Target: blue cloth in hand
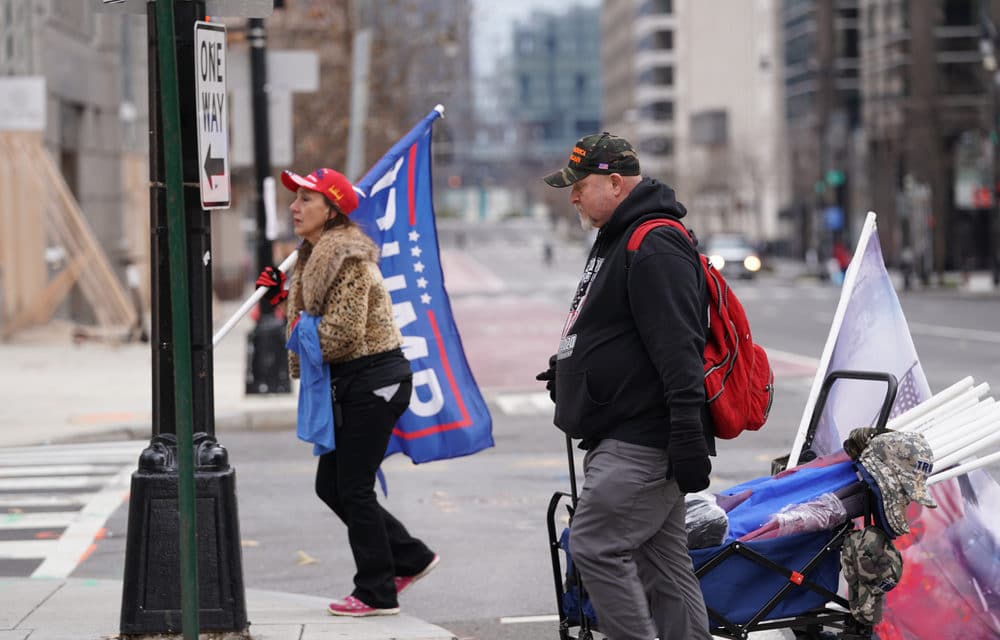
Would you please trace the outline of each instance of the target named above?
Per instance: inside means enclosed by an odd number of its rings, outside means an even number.
[[[297,437],[302,440],[314,444],[313,454],[318,456],[335,450],[333,401],[331,394],[331,379],[330,368],[323,360],[318,333],[320,317],[301,312],[299,320],[295,325],[286,345],[288,349],[298,354],[300,362],[300,384],[297,413]]]

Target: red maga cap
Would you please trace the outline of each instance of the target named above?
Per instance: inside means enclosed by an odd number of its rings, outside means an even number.
[[[342,174],[329,168],[320,168],[305,176],[301,176],[289,170],[282,171],[281,178],[283,185],[288,189],[294,192],[301,188],[305,188],[322,194],[335,203],[343,214],[350,214],[356,209],[359,203],[358,197],[351,182]]]

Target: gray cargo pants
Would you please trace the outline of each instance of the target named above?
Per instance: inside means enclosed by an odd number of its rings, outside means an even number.
[[[687,551],[684,497],[674,480],[667,481],[665,477],[668,465],[667,451],[606,439],[586,454],[584,461],[585,480],[571,528],[570,548],[598,616],[598,628],[612,640],[710,640],[707,615],[701,590]]]

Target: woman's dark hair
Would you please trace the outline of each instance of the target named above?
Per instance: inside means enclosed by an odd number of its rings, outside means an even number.
[[[327,220],[324,225],[324,231],[342,226],[349,227],[356,226],[356,223],[349,219],[348,215],[344,214],[337,205],[330,200],[327,196],[323,195],[324,201],[328,207],[337,213],[333,218]]]

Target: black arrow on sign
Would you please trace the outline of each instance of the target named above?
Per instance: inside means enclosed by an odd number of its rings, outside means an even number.
[[[213,177],[224,175],[225,166],[223,157],[212,157],[211,152],[211,145],[209,145],[204,164],[204,169],[210,184],[210,188],[214,189],[214,184]]]

